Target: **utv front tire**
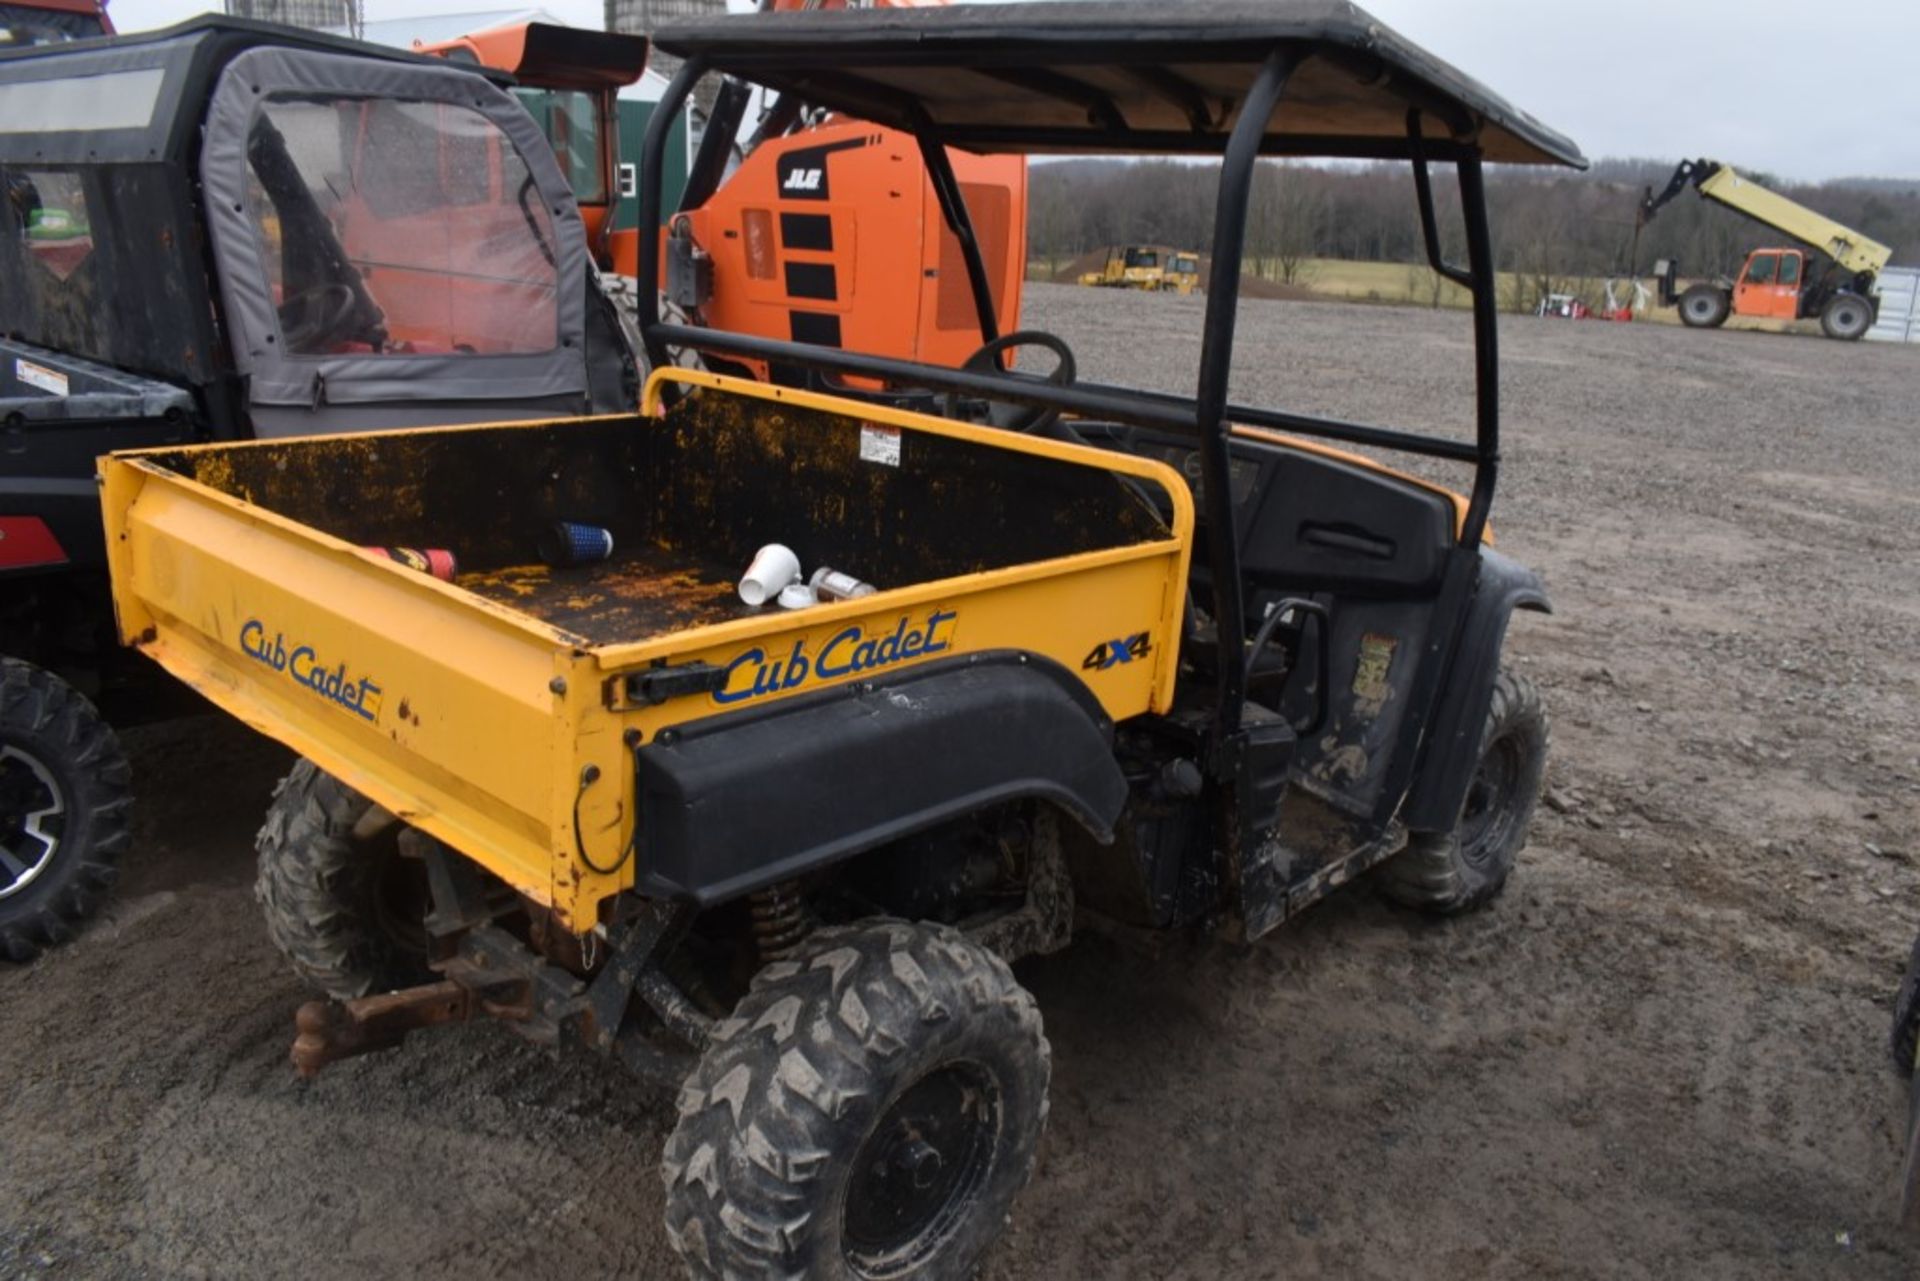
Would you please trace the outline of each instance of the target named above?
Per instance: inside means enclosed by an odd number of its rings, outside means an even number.
[[[418,865],[403,859],[398,849],[403,824],[375,808],[371,801],[303,758],[279,785],[256,842],[259,862],[256,896],[263,908],[271,938],[303,980],[343,1001],[426,980],[423,875]]]
[[[1678,303],[1678,308],[1682,322],[1691,328],[1717,328],[1725,323],[1731,308],[1731,300],[1727,291],[1714,285],[1696,284],[1682,293]]]
[[[23,962],[33,959],[43,946],[69,941],[76,925],[97,909],[116,874],[116,862],[130,844],[131,772],[119,740],[84,696],[53,674],[17,659],[0,658],[0,960]]]
[[[1454,829],[1446,833],[1415,832],[1405,850],[1382,866],[1383,891],[1397,903],[1436,914],[1453,914],[1483,905],[1500,894],[1527,839],[1529,826],[1544,775],[1549,736],[1545,706],[1536,688],[1524,678],[1502,669],[1496,678],[1475,774]]]
[[[884,922],[818,932],[796,959],[767,966],[713,1039],[681,1090],[678,1122],[663,1155],[669,1238],[696,1278],[753,1277],[859,1281],[881,1278],[965,1279],[1000,1231],[1013,1201],[1031,1174],[1048,1107],[1049,1051],[1035,1004],[1000,958],[950,927]]]

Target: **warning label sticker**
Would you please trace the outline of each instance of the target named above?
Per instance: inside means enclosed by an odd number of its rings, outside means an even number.
[[[860,448],[860,458],[865,461],[893,467],[901,466],[901,429],[863,422],[861,429]]]
[[[23,359],[15,358],[15,371],[17,379],[23,384],[65,398],[69,393],[69,381],[67,375]]]

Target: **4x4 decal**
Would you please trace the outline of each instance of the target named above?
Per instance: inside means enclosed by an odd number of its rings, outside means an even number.
[[[1152,651],[1150,633],[1144,631],[1123,639],[1108,641],[1095,646],[1083,662],[1082,670],[1101,671],[1148,657]]]

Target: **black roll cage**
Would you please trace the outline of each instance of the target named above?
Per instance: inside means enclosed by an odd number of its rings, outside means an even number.
[[[1409,108],[1404,139],[1335,136],[1270,136],[1266,131],[1295,68],[1317,50],[1309,40],[1276,42],[1256,77],[1230,134],[1116,129],[1113,114],[1089,112],[1095,128],[938,126],[914,103],[908,113],[944,219],[960,242],[984,341],[998,337],[985,263],[946,148],[980,146],[1146,154],[1221,154],[1213,249],[1196,395],[1191,398],[1090,382],[1059,386],[1009,372],[974,372],[662,321],[659,308],[659,254],[639,254],[639,329],[653,368],[668,367],[670,347],[683,347],[1057,410],[1101,420],[1192,435],[1199,444],[1204,518],[1214,531],[1235,529],[1230,471],[1230,431],[1235,422],[1472,465],[1475,471],[1467,509],[1457,531],[1457,548],[1471,552],[1481,544],[1498,476],[1499,428],[1496,285],[1480,148],[1472,143],[1424,136],[1425,111]],[[1412,167],[1425,246],[1432,269],[1470,291],[1475,342],[1476,432],[1473,442],[1232,404],[1228,398],[1249,200],[1256,161],[1277,154],[1409,161]],[[1246,629],[1238,542],[1230,536],[1207,539],[1220,661],[1217,736],[1228,741],[1239,733],[1244,702]],[[665,150],[671,126],[712,62],[696,52],[682,64],[650,120],[642,154],[639,225],[660,227]],[[1436,161],[1456,164],[1469,262],[1462,268],[1444,260],[1428,165]],[[1443,596],[1463,596],[1467,585],[1459,572],[1449,574]],[[1410,755],[1394,771],[1411,770]],[[1416,696],[1416,709],[1432,702]]]

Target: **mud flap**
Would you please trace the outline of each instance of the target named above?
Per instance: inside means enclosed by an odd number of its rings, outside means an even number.
[[[1247,724],[1240,737],[1234,771],[1236,833],[1233,840],[1235,911],[1245,940],[1253,941],[1271,930],[1286,916],[1287,869],[1279,841],[1272,839],[1297,743],[1292,727],[1257,704],[1246,705]]]
[[[1410,830],[1450,831],[1462,806],[1478,764],[1480,743],[1510,619],[1515,608],[1552,612],[1542,582],[1531,570],[1488,548],[1479,552],[1479,574],[1452,667],[1420,750],[1416,775],[1398,815]],[[1387,807],[1397,800],[1390,789],[1380,798]]]

